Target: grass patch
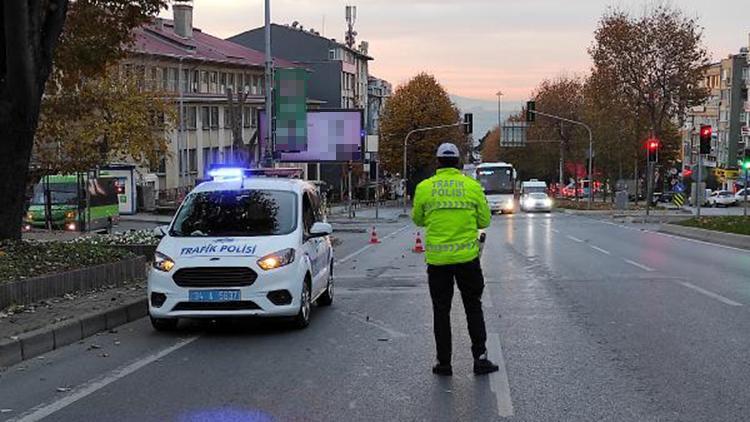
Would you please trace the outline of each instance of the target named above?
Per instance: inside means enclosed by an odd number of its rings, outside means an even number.
[[[45,242],[24,240],[20,241],[0,241],[0,283],[29,278],[46,274],[66,271],[123,260],[135,256],[126,250],[99,245],[53,241]]]
[[[709,217],[693,218],[677,223],[679,225],[704,229],[737,234],[750,235],[750,217],[738,216],[718,216],[714,217]]]

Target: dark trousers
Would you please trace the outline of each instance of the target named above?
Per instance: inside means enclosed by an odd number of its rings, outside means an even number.
[[[479,259],[467,263],[447,265],[428,265],[428,278],[433,307],[434,329],[438,362],[446,364],[451,363],[452,343],[450,313],[454,289],[454,278],[461,294],[468,325],[468,329],[472,344],[472,353],[475,359],[486,353],[486,331],[481,300],[484,287],[484,282]]]

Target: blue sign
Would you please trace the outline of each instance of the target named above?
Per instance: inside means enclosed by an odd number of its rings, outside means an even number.
[[[683,183],[682,182],[678,182],[673,188],[674,191],[680,193],[686,192],[685,191],[685,187]]]

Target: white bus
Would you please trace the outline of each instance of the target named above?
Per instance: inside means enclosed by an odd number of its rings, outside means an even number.
[[[495,162],[493,163],[483,163],[478,165],[476,169],[476,179],[481,185],[488,200],[490,208],[493,213],[514,213],[516,206],[515,193],[517,174],[512,164],[501,162]]]

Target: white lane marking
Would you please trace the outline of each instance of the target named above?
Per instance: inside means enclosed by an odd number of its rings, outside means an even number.
[[[737,306],[735,307],[743,306],[742,304],[729,299],[725,297],[707,290],[706,290],[691,283],[682,281],[677,282],[684,286],[693,290],[709,297],[717,300],[725,304],[732,306]]]
[[[340,311],[336,312],[340,314],[347,317],[361,322],[365,324],[371,325],[381,330],[389,335],[394,338],[400,338],[407,337],[407,334],[398,331],[390,328],[383,322],[374,319],[368,315],[353,311],[348,312]]]
[[[578,238],[570,235],[567,235],[566,237],[571,240],[579,243],[583,243],[585,241],[583,240]]]
[[[637,267],[641,269],[646,271],[651,272],[655,271],[654,269],[647,266],[643,265],[639,263],[628,259],[624,259],[625,262],[629,264]]]
[[[377,244],[369,244],[363,247],[339,260],[335,261],[335,264],[342,264],[368,250]],[[407,225],[382,238],[383,240],[388,239],[411,227]]]
[[[553,228],[553,229],[550,230],[554,233],[558,233],[559,235],[560,231],[558,230]]]
[[[70,394],[56,401],[50,403],[37,406],[29,411],[10,421],[24,422],[37,421],[49,416],[78,401],[100,390],[110,384],[131,374],[156,361],[186,346],[199,338],[199,336],[185,339],[157,353],[145,357],[133,363],[115,370],[100,378],[87,383],[77,388]]]
[[[514,411],[511,398],[508,378],[504,359],[499,337],[498,333],[488,333],[488,357],[496,363],[499,367],[499,371],[489,375],[490,381],[490,387],[496,396],[497,410],[499,417],[513,417]]]
[[[597,251],[607,255],[611,255],[611,252],[610,252],[606,250],[601,248],[594,245],[589,245],[591,248]]]

